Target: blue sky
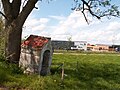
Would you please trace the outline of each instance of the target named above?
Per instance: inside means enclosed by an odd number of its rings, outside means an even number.
[[[71,0],[68,2],[65,0],[54,0],[49,3],[47,3],[47,0],[45,0],[45,1],[37,3],[37,5],[38,9],[34,9],[26,21],[24,25],[23,32],[23,38],[26,36],[30,36],[28,35],[33,34],[52,38],[52,40],[67,40],[71,37],[73,41],[87,41],[88,43],[99,44],[120,44],[120,18],[111,18],[109,21],[107,18],[103,18],[100,20],[98,20],[95,18],[88,16],[90,23],[90,25],[87,24],[84,18],[82,13],[79,11],[73,11],[71,10],[73,2],[73,0]],[[117,3],[120,7],[120,3],[119,0],[112,0],[115,2],[113,3]]]

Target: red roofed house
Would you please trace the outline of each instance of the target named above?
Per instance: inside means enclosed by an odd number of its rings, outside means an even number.
[[[19,64],[23,69],[24,67],[25,72],[24,70],[24,73],[37,73],[43,75],[47,75],[50,71],[50,67],[52,60],[52,49],[51,42],[51,38],[44,37],[33,35],[31,35],[22,43],[21,48],[21,52]]]

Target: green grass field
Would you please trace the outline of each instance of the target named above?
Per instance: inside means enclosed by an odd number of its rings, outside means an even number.
[[[88,54],[82,53],[62,53],[60,54],[54,54],[51,68],[51,74],[45,77],[37,75],[26,75],[22,74],[18,67],[17,69],[16,66],[8,66],[4,63],[2,59],[1,58],[0,67],[0,86],[13,90],[21,89],[28,90],[120,90],[120,54],[97,54],[92,54],[86,53]],[[61,77],[61,67],[59,67],[63,62],[64,64],[64,79],[62,82]]]

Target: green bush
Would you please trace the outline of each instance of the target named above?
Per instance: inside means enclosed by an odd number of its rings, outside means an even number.
[[[6,81],[8,80],[8,73],[4,68],[0,66],[0,84],[1,84]]]
[[[18,64],[9,64],[8,67],[12,75],[13,74],[23,74],[23,70],[20,68]]]

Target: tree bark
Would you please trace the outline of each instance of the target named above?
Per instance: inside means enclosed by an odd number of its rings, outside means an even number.
[[[18,63],[19,61],[20,54],[21,44],[22,29],[22,27],[19,27],[19,23],[16,19],[15,21],[11,23],[8,27],[5,28],[6,32],[6,43],[5,48],[6,46],[5,51],[5,53],[7,61],[11,63]]]

